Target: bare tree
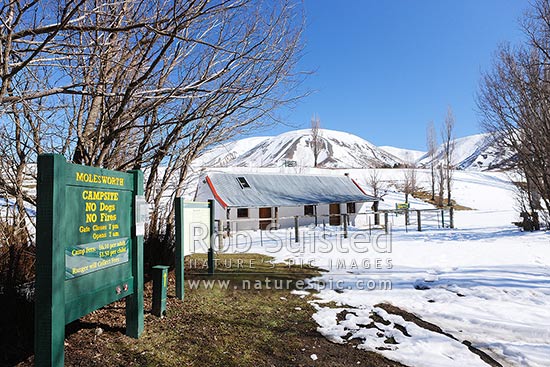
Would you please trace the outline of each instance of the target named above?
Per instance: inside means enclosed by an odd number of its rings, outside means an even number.
[[[371,169],[367,178],[367,184],[370,186],[372,195],[378,198],[383,198],[387,193],[387,184],[381,178],[379,170],[375,169]],[[379,201],[375,201],[373,204],[372,209],[375,213],[374,219],[375,221],[375,225],[380,225],[380,218],[378,213],[379,207]]]
[[[417,170],[414,166],[410,168],[404,170],[404,176],[403,191],[405,195],[405,202],[408,203],[409,201],[409,195],[413,195],[418,189],[417,174]]]
[[[547,212],[550,212],[550,53],[550,0],[538,0],[533,2],[533,6],[529,14],[525,16],[522,26],[527,39],[525,43],[516,47],[505,45],[500,47],[492,70],[483,76],[478,101],[478,105],[484,116],[483,124],[486,131],[492,134],[495,142],[503,148],[514,152],[516,165],[519,174],[525,177],[525,183],[519,187],[529,192],[524,193],[530,202],[540,201],[528,197],[539,196],[544,203]]]
[[[154,207],[149,233],[170,232],[169,217],[173,211],[170,198],[181,194],[189,171],[189,164],[206,149],[222,141],[276,121],[272,113],[278,107],[298,98],[293,88],[302,76],[294,71],[300,51],[300,38],[303,27],[299,3],[292,1],[254,1],[248,0],[147,2],[132,0],[97,2],[90,0],[70,0],[63,2],[46,0],[29,2],[22,6],[15,0],[0,7],[0,136],[2,143],[0,147],[0,193],[16,200],[17,222],[23,227],[30,225],[24,203],[34,204],[34,196],[24,190],[24,180],[32,174],[37,155],[43,152],[61,153],[72,162],[120,170],[143,169],[146,173],[146,196]]]
[[[453,175],[453,160],[455,143],[454,142],[454,131],[455,119],[450,105],[447,110],[447,113],[442,130],[443,153],[445,177],[447,193],[447,205],[452,207],[451,191]]]
[[[435,202],[435,194],[436,178],[435,167],[436,163],[435,161],[435,157],[437,150],[437,136],[435,128],[433,121],[429,121],[426,132],[427,156],[429,160],[430,173],[431,177],[431,200]]]
[[[413,195],[418,189],[417,180],[417,174],[416,167],[412,166],[404,171],[404,178],[403,191],[405,195],[405,203],[409,204],[409,195]],[[408,224],[410,223],[409,218],[409,212],[408,207],[405,211],[405,223]]]
[[[311,121],[311,147],[313,152],[314,160],[314,167],[318,167],[318,159],[320,152],[322,148],[322,136],[320,128],[320,119],[314,114]]]
[[[446,179],[445,170],[442,164],[438,164],[435,170],[435,179],[437,186],[437,191],[436,202],[438,207],[442,208],[444,205],[444,201],[445,185]]]

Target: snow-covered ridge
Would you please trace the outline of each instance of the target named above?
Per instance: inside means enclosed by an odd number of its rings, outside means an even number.
[[[208,151],[194,163],[196,167],[280,167],[290,164],[299,167],[314,167],[311,130],[304,129],[284,133],[276,136],[267,136],[247,138],[219,145]],[[318,159],[318,168],[372,168],[416,165],[424,168],[429,165],[430,159],[425,152],[389,146],[383,146],[379,147],[364,139],[350,133],[325,129],[321,129],[321,147]],[[454,143],[453,164],[457,169],[466,170],[488,170],[505,169],[513,158],[513,153],[502,151],[487,134],[477,134],[457,139]],[[435,155],[436,165],[443,160],[443,148],[439,147]]]
[[[482,170],[505,169],[509,166],[510,161],[513,160],[513,153],[508,151],[503,151],[493,140],[489,134],[477,134],[461,138],[455,139],[452,157],[452,163],[457,169],[468,170]],[[437,163],[442,162],[444,158],[444,149],[441,145],[436,152],[434,161]],[[431,162],[430,157],[426,154],[417,161],[418,166],[427,166]]]
[[[311,130],[305,129],[285,133],[270,137],[248,138],[217,147],[207,153],[201,158],[199,163],[204,166],[215,167],[279,167],[293,160],[298,167],[310,167],[314,165],[314,159],[312,144]],[[318,166],[325,168],[356,168],[387,167],[402,164],[402,160],[383,150],[368,141],[349,133],[331,130],[321,129],[321,147],[318,159]]]

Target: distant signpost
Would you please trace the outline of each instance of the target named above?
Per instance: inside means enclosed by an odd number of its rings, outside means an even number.
[[[396,209],[399,210],[403,210],[408,209],[410,208],[410,204],[408,203],[396,203]]]
[[[64,366],[64,334],[66,324],[112,302],[126,297],[126,334],[136,338],[143,332],[143,227],[147,217],[147,205],[143,197],[143,175],[141,171],[119,172],[67,163],[62,155],[40,155],[38,161],[37,206],[37,225],[35,323],[35,366]]]

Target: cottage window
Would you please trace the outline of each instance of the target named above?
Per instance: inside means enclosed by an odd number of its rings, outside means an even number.
[[[347,203],[347,213],[350,214],[355,214],[356,212],[356,203],[352,203]]]
[[[245,177],[237,177],[237,179],[242,189],[243,188],[250,188],[250,186]]]
[[[313,216],[314,214],[314,205],[305,205],[304,208],[304,215],[307,216]]]
[[[238,208],[237,211],[237,217],[240,218],[248,218],[249,216],[249,212],[248,208]]]

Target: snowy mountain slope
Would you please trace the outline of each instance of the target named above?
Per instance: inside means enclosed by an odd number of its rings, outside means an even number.
[[[514,155],[510,152],[504,151],[498,147],[488,134],[478,134],[456,139],[455,138],[452,160],[453,165],[458,169],[463,170],[479,170],[504,169],[508,167]],[[435,156],[436,165],[444,161],[444,149],[442,144],[437,150]],[[418,160],[417,165],[426,167],[431,162],[430,158],[426,154]]]
[[[270,139],[270,137],[265,137],[262,136],[258,137],[254,137],[246,138],[221,144],[212,149],[209,150],[193,162],[195,166],[220,167],[226,166],[247,152],[247,151],[266,140]]]
[[[242,141],[237,141],[234,146],[227,145],[223,148],[216,148],[212,151],[208,152],[201,159],[203,165],[218,167],[279,167],[284,165],[285,161],[295,161],[297,166],[304,167],[311,167],[315,164],[311,142],[311,132],[308,128],[281,134],[277,136],[263,138],[249,138]],[[318,166],[326,168],[356,168],[387,167],[403,163],[400,159],[381,149],[364,139],[348,133],[331,130],[321,129],[321,149],[318,159]]]
[[[193,167],[281,167],[288,161],[295,161],[297,167],[313,167],[314,163],[313,151],[311,145],[311,131],[306,129],[287,132],[276,136],[252,137],[222,144],[208,151],[194,162]],[[389,146],[377,146],[364,139],[349,133],[331,130],[321,129],[321,149],[318,159],[318,168],[358,168],[391,167],[398,165],[406,165],[415,164],[420,167],[428,167],[430,159],[425,152]],[[508,168],[513,161],[513,154],[498,147],[488,134],[478,134],[456,139],[454,144],[453,163],[457,169],[481,171],[490,170],[500,170]],[[436,152],[435,159],[436,165],[444,161],[444,146],[440,146]]]
[[[409,149],[405,149],[391,146],[379,146],[379,148],[398,158],[402,161],[406,163],[414,164],[427,153],[425,151],[421,151]]]

